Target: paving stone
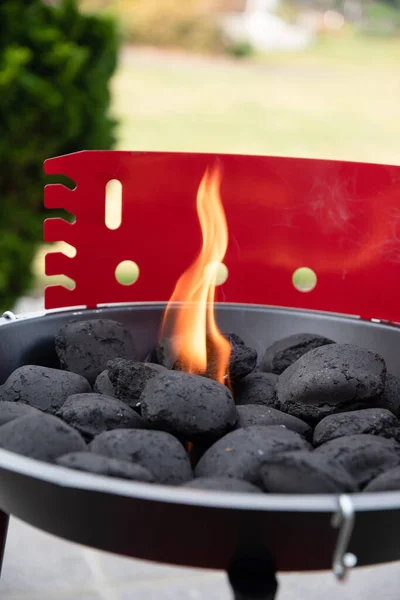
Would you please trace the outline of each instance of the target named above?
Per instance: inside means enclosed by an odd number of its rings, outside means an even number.
[[[84,559],[81,548],[77,545],[66,542],[55,537],[41,532],[15,519],[11,519],[10,523],[5,555],[0,583],[0,599],[13,598],[13,594],[26,594],[31,598],[31,594],[45,593],[49,590],[64,592],[81,587],[87,588],[92,579],[90,568]]]
[[[98,561],[100,569],[104,572],[106,576],[110,581],[127,582],[127,581],[134,582],[179,579],[209,573],[209,571],[151,563],[151,562],[121,557],[107,553],[96,552],[96,560]]]
[[[183,581],[178,581],[172,580],[167,583],[161,581],[148,585],[139,584],[134,588],[129,586],[118,590],[117,600],[232,600],[232,596],[227,583],[226,577],[221,573],[217,573],[213,575],[206,575],[189,578]]]
[[[277,600],[316,600],[323,595],[324,600],[375,600],[379,598],[386,600],[397,600],[399,595],[398,591],[400,586],[400,564],[397,562],[376,567],[360,568],[350,573],[348,581],[344,584],[336,582],[331,573],[289,574],[280,577],[280,590]]]

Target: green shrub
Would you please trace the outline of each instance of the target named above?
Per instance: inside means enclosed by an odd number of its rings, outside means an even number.
[[[392,5],[378,1],[368,5],[365,11],[364,22],[360,28],[362,33],[372,36],[381,37],[388,37],[397,36],[400,31],[400,6]]]
[[[43,208],[43,162],[46,158],[84,149],[109,149],[114,143],[114,122],[108,115],[110,100],[108,85],[116,66],[118,40],[114,23],[109,18],[81,14],[76,0],[43,1],[39,0],[0,0],[0,275],[0,310],[12,307],[16,299],[30,287],[32,277],[30,267],[35,251],[42,239],[42,224],[47,212]]]
[[[244,41],[242,42],[231,42],[227,47],[227,53],[236,58],[248,58],[254,56],[254,49],[249,42]]]

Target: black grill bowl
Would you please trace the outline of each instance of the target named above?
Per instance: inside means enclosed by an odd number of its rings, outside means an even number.
[[[227,569],[237,554],[265,547],[274,558],[278,570],[286,571],[330,569],[339,531],[332,527],[332,516],[337,512],[339,497],[331,495],[259,495],[210,492],[138,483],[97,476],[50,465],[0,450],[0,507],[6,512],[50,533],[81,544],[124,555],[155,561],[206,568]],[[353,343],[380,353],[386,360],[389,372],[400,376],[400,327],[353,318],[319,313],[234,304],[220,304],[217,308],[218,324],[223,331],[233,331],[261,353],[273,341],[293,333],[308,332],[324,335],[340,342]],[[24,364],[57,365],[53,339],[57,330],[70,319],[109,318],[120,321],[131,331],[145,358],[156,342],[165,304],[137,304],[100,308],[96,310],[68,311],[21,317],[14,321],[0,320],[0,384],[16,368]],[[400,560],[400,492],[370,494],[356,494],[351,497],[355,512],[355,525],[348,550],[357,556],[359,566]]]

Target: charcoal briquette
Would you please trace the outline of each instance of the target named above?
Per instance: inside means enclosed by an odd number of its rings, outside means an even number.
[[[341,465],[353,478],[361,488],[365,485],[379,474],[400,464],[400,444],[393,440],[370,434],[359,434],[357,435],[344,436],[330,441],[318,447],[314,452],[323,454],[327,458],[332,460]]]
[[[48,462],[54,462],[56,458],[70,452],[78,452],[87,450],[86,444],[82,437],[76,430],[65,423],[60,419],[52,415],[41,413],[41,414],[29,415],[12,420],[0,427],[0,447],[4,449],[36,459]]]
[[[253,426],[236,430],[226,435],[211,446],[204,454],[197,464],[195,471],[195,477],[231,477],[244,480],[258,485],[260,481],[260,468],[263,460],[274,454],[297,450],[310,450],[311,447],[302,436],[281,426]]]
[[[150,431],[138,429],[122,429],[102,433],[91,442],[90,449],[94,453],[139,464],[147,469],[154,475],[156,482],[171,485],[180,485],[192,478],[192,471],[188,455],[182,443],[169,433],[158,431]]]
[[[51,414],[55,414],[69,396],[78,393],[88,393],[92,391],[89,383],[85,378],[77,374],[47,367],[32,365],[26,365],[15,370],[8,378],[3,387],[0,397],[0,401],[2,400],[27,404],[44,412]]]
[[[167,369],[161,365],[140,362],[136,362],[124,359],[116,359],[108,362],[108,376],[113,386],[116,397],[125,402],[135,410],[140,406],[140,398],[145,386],[148,381],[159,374],[168,373]]]
[[[246,345],[242,339],[236,333],[227,333],[223,335],[231,344],[231,353],[229,363],[229,377],[231,382],[236,382],[242,379],[251,373],[256,367],[258,356],[256,350]]]
[[[293,416],[268,406],[254,405],[237,405],[237,411],[239,418],[237,428],[257,425],[270,426],[279,425],[284,426],[288,429],[298,433],[307,439],[311,438],[312,434],[312,430],[310,426],[303,421]]]
[[[149,352],[148,353],[144,359],[143,363],[144,362],[147,364],[159,364],[158,358],[157,355],[157,348],[155,347]]]
[[[277,375],[271,373],[253,372],[234,384],[233,389],[234,398],[237,405],[255,404],[269,406],[274,406],[276,399],[275,390],[277,382],[279,378]]]
[[[115,397],[115,391],[113,385],[110,380],[108,370],[104,370],[97,377],[93,386],[93,392],[101,394],[108,396]]]
[[[78,394],[70,396],[56,414],[60,418],[65,422],[79,431],[86,441],[90,441],[94,437],[105,431],[116,429],[138,429],[144,427],[143,419],[136,412],[123,402],[115,398],[99,394],[92,393],[90,394]]]
[[[319,347],[335,343],[330,339],[319,335],[307,333],[294,334],[277,341],[267,348],[258,366],[260,371],[269,372],[280,375],[288,367],[309,351]]]
[[[400,416],[400,377],[395,376],[391,374],[387,373],[386,378],[384,390],[382,395],[380,399],[380,405],[385,408],[391,411],[395,416]]]
[[[55,337],[55,347],[62,369],[80,374],[93,384],[100,373],[107,368],[108,361],[117,358],[127,358],[135,361],[136,351],[132,337],[122,324],[116,321],[105,319],[94,319],[82,321],[71,321],[61,328]]]
[[[358,491],[358,486],[349,473],[338,463],[321,454],[301,451],[281,454],[269,457],[264,461],[261,467],[261,475],[264,491],[271,493],[294,494],[353,493]]]
[[[62,456],[56,459],[56,463],[61,466],[76,470],[113,477],[149,483],[153,483],[155,479],[151,472],[146,468],[140,465],[124,460],[113,459],[90,452],[74,452]]]
[[[381,435],[384,437],[395,437],[400,439],[400,422],[389,410],[378,408],[367,409],[341,413],[327,416],[319,422],[315,428],[313,436],[313,444],[317,446],[339,437],[348,435],[363,434]]]
[[[257,362],[257,353],[255,349],[248,347],[242,339],[237,335],[233,333],[223,333],[224,337],[231,343],[231,351],[228,368],[228,372],[230,381],[234,382],[238,381],[253,371]],[[180,358],[181,348],[184,348],[184,339],[179,336],[171,336],[160,341],[156,348],[156,354],[158,363],[169,369],[176,370],[184,370]],[[207,368],[205,376],[215,380],[218,369],[216,361],[218,354],[215,353],[215,346],[210,336],[206,335],[207,362]]]
[[[217,439],[234,428],[237,422],[237,410],[230,390],[223,384],[205,377],[176,371],[167,372],[148,381],[141,396],[141,413],[146,425],[152,428],[166,431],[188,441],[203,441],[209,439]]]
[[[164,338],[158,341],[154,350],[146,359],[146,364],[159,364],[170,370],[181,370],[181,365],[180,358],[181,350],[184,346],[184,337],[175,334]]]
[[[31,416],[41,414],[41,411],[27,404],[20,403],[18,402],[0,401],[0,426],[1,426],[17,418],[27,416]]]
[[[327,415],[351,410],[377,407],[384,390],[386,374],[386,367],[383,358],[371,351],[348,344],[338,344],[334,343],[317,348],[308,352],[285,370],[279,378],[276,388],[278,408],[310,423],[316,423]]]
[[[370,481],[363,491],[366,492],[375,492],[396,491],[400,491],[400,466],[397,466],[382,473],[375,478]]]
[[[256,486],[244,480],[227,477],[205,477],[201,478],[196,478],[185,484],[182,487],[193,489],[228,492],[253,493],[262,493],[262,490]]]

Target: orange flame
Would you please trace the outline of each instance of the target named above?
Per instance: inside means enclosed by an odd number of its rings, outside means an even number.
[[[181,369],[190,373],[205,374],[208,366],[208,349],[212,348],[213,377],[222,383],[226,375],[231,351],[230,344],[219,330],[215,320],[214,309],[215,290],[218,267],[225,255],[228,243],[228,228],[220,195],[221,171],[219,165],[215,164],[211,169],[207,168],[197,192],[197,211],[202,233],[202,247],[196,259],[178,281],[165,311],[162,329],[162,339],[170,336],[171,350],[179,361]],[[173,309],[173,304],[177,302],[186,302],[184,306]]]

